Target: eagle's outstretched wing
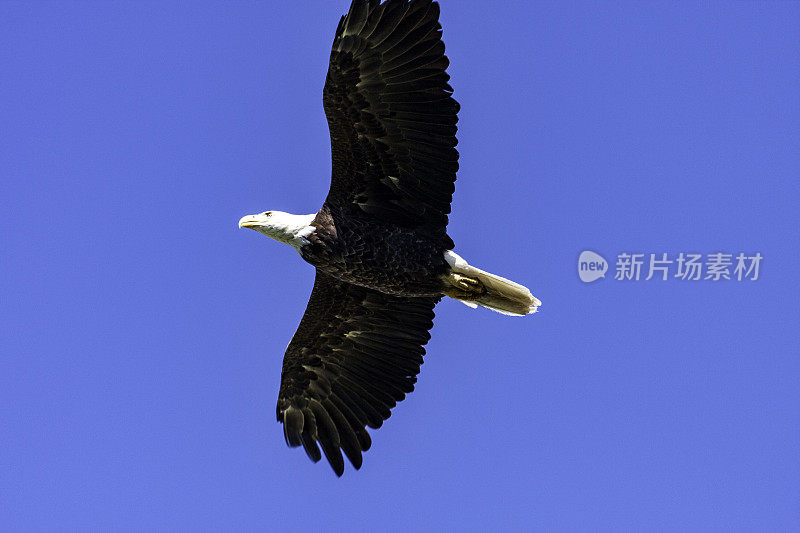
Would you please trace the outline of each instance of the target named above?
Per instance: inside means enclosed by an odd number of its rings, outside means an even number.
[[[425,226],[440,231],[446,228],[458,165],[456,127],[459,105],[453,98],[446,67],[449,63],[441,37],[438,3],[427,0],[388,0],[381,5],[378,0],[353,0],[349,13],[341,19],[334,40],[323,98],[332,144],[332,183],[326,202],[376,216],[386,223],[410,227]]]
[[[378,428],[391,415],[390,410],[412,390],[422,363],[434,314],[433,309],[440,298],[429,297],[417,298],[393,296],[339,281],[318,271],[308,307],[285,353],[277,410],[278,421],[283,423],[286,441],[289,446],[303,446],[309,457],[316,462],[321,458],[318,442],[337,475],[341,476],[344,470],[342,450],[357,470],[362,464],[362,452],[370,448],[371,440],[364,426]]]

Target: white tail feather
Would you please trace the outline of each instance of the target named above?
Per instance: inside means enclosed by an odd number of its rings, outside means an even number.
[[[471,307],[478,305],[506,315],[522,316],[536,312],[541,303],[526,287],[502,277],[481,270],[470,265],[456,253],[449,251],[445,253],[445,258],[451,268],[451,273],[447,280],[454,284],[455,280],[452,273],[476,280],[486,289],[483,294],[468,298],[462,298],[456,297],[456,299]]]

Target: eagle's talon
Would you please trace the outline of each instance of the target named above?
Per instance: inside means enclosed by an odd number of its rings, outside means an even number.
[[[451,278],[454,285],[457,288],[468,293],[482,292],[483,286],[479,280],[456,273],[453,273]]]

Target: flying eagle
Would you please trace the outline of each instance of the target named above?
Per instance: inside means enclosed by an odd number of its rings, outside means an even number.
[[[453,251],[454,243],[446,232],[459,155],[455,147],[459,104],[452,98],[437,2],[428,0],[353,0],[349,12],[342,17],[335,34],[322,98],[331,136],[332,166],[331,188],[320,210],[316,214],[296,215],[275,211],[242,217],[238,226],[252,229],[293,247],[305,261],[316,267],[316,278],[307,309],[285,353],[276,416],[282,424],[289,447],[303,446],[312,462],[322,459],[318,443],[338,477],[345,471],[342,450],[357,470],[362,464],[362,454],[372,443],[366,427],[379,428],[394,406],[413,390],[433,324],[434,306],[446,295],[473,307],[481,306],[504,314],[520,316],[535,312],[540,303],[526,287],[473,267]]]

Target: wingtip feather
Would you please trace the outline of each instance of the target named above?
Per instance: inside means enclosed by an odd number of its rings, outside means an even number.
[[[288,407],[283,414],[283,426],[285,439],[288,446],[293,447],[297,447],[302,444],[301,435],[304,428],[304,417],[302,411],[294,407]]]

